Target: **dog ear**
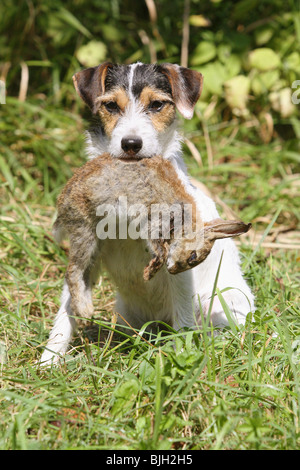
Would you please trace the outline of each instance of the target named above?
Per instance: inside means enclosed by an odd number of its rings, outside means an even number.
[[[163,73],[165,73],[171,85],[173,98],[177,108],[184,118],[189,119],[193,118],[194,109],[195,105],[199,98],[202,90],[203,78],[202,74],[197,71],[174,64],[165,63],[167,64],[161,64]]]
[[[76,90],[78,94],[81,98],[90,108],[94,114],[97,112],[99,106],[95,100],[105,92],[105,80],[108,68],[112,66],[113,64],[106,62],[95,67],[91,67],[78,72],[73,75],[73,82]]]

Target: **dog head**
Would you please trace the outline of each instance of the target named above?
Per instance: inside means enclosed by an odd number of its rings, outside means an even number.
[[[141,158],[150,157],[156,154],[164,154],[174,137],[175,128],[173,124],[175,120],[176,108],[186,119],[192,119],[195,105],[200,95],[202,87],[202,75],[197,71],[171,64],[146,64],[138,63],[130,65],[120,65],[105,63],[98,66],[86,69],[76,73],[73,77],[75,88],[78,94],[89,107],[94,115],[99,116],[103,139],[105,143],[103,150],[118,158]]]

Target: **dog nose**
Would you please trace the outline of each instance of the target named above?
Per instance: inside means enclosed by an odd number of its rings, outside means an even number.
[[[139,152],[139,151],[142,147],[143,143],[141,138],[137,136],[129,136],[122,138],[121,145],[121,146],[125,153],[131,153],[135,154]]]

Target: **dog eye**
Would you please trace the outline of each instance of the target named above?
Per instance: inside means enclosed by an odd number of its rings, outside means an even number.
[[[165,104],[165,103],[161,101],[155,100],[156,101],[152,101],[149,106],[149,110],[153,112],[157,112],[161,111]]]
[[[116,102],[112,101],[104,103],[104,105],[107,110],[108,111],[113,114],[118,113],[120,109]]]

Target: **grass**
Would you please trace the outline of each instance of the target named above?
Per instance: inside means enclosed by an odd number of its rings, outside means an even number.
[[[299,208],[297,177],[299,158],[294,150],[295,142],[277,137],[267,145],[259,138],[258,128],[245,125],[212,123],[208,127],[214,157],[212,169],[208,166],[207,145],[201,130],[186,127],[186,133],[199,149],[203,163],[201,168],[186,150],[186,161],[192,174],[203,182],[246,222],[250,221],[263,237],[253,246],[250,238],[244,237],[240,243],[242,264],[257,298],[254,322],[238,329],[230,327],[217,336],[207,327],[200,333],[185,331],[179,334],[170,330],[163,336],[157,335],[150,344],[138,336],[114,336],[111,344],[109,335],[114,293],[105,272],[95,294],[96,315],[94,323],[81,330],[65,360],[56,368],[41,371],[36,364],[46,340],[57,309],[67,260],[66,250],[52,242],[51,228],[55,215],[55,200],[62,186],[84,159],[82,131],[83,123],[76,110],[70,112],[34,99],[21,103],[8,97],[6,107],[2,106],[0,125],[1,207],[0,260],[1,306],[0,331],[0,449],[298,449],[300,442],[300,333],[298,259],[295,249],[276,247],[276,239],[290,246],[296,243]]]

